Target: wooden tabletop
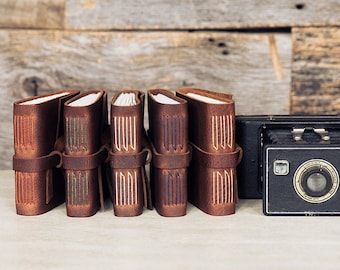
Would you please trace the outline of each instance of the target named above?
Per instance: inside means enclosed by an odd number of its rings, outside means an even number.
[[[14,175],[12,171],[0,171],[1,186],[0,193],[0,269],[153,269],[291,269],[339,269],[340,257],[340,217],[269,217],[262,215],[261,200],[240,200],[235,215],[219,217],[209,216],[190,204],[186,217],[170,218],[161,217],[156,211],[145,210],[141,216],[130,218],[115,217],[110,203],[105,212],[99,212],[91,218],[71,218],[66,216],[65,204],[60,206],[45,214],[38,216],[20,216],[15,213],[14,190]]]

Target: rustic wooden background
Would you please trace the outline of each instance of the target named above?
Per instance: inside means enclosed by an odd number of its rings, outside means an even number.
[[[144,91],[153,88],[162,88],[172,90],[185,86],[189,86],[232,93],[235,97],[237,114],[282,114],[295,113],[302,114],[337,113],[340,108],[340,0],[305,1],[283,0],[238,0],[233,1],[211,0],[184,1],[174,0],[7,0],[0,0],[0,106],[1,120],[0,143],[0,169],[10,169],[13,150],[12,105],[15,100],[30,96],[67,88],[83,90],[102,88],[109,91],[110,96],[120,89],[138,89]]]

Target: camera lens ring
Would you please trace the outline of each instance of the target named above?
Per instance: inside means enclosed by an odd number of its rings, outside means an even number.
[[[334,166],[330,162],[320,159],[312,159],[302,163],[294,173],[293,182],[294,188],[299,197],[308,202],[313,203],[322,203],[328,200],[333,197],[336,193],[339,187],[339,176],[338,172]],[[317,174],[317,175],[321,190],[315,192],[307,187],[308,183],[307,182],[310,177]],[[325,184],[324,188],[321,187]],[[327,183],[323,183],[324,180]]]

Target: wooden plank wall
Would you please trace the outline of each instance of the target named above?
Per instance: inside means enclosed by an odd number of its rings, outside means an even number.
[[[300,27],[293,29],[292,35],[294,44],[293,49],[292,74],[291,101],[291,112],[302,114],[304,113],[319,114],[326,112],[336,114],[340,113],[340,27]]]
[[[340,0],[307,1],[281,0],[259,1],[240,0],[236,1],[204,0],[192,1],[164,0],[150,1],[114,0],[0,0],[0,103],[1,121],[0,144],[0,169],[10,169],[13,150],[12,103],[16,100],[29,96],[67,88],[74,88],[82,90],[103,88],[109,91],[109,98],[120,89],[138,89],[144,91],[153,88],[163,88],[173,91],[186,85],[234,94],[237,114],[337,113],[340,101],[339,84]]]

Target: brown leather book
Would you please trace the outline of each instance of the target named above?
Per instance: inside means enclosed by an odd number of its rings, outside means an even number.
[[[65,170],[66,186],[66,208],[68,216],[77,217],[85,217],[93,215],[97,212],[101,204],[103,205],[103,182],[105,161],[108,155],[108,146],[105,145],[104,138],[105,132],[108,127],[107,118],[107,93],[103,90],[94,90],[85,92],[67,101],[64,106],[65,151],[63,155],[63,166]]]
[[[16,213],[22,215],[36,215],[44,213],[64,202],[65,195],[64,180],[61,168],[62,161],[61,154],[63,150],[63,142],[62,137],[64,133],[62,121],[63,117],[63,105],[65,101],[78,94],[78,91],[70,90],[64,90],[34,97],[15,102],[13,106],[14,144],[13,168],[15,171],[15,189]]]
[[[154,206],[160,215],[169,217],[182,216],[186,214],[187,202],[187,170],[190,160],[190,153],[188,145],[188,110],[186,100],[175,96],[172,92],[160,89],[148,90],[149,129],[148,134],[152,147],[151,147],[153,154],[150,175]]]
[[[147,161],[151,156],[151,152],[148,147],[143,123],[144,117],[144,93],[133,90],[124,90],[117,93],[113,98],[111,102],[111,149],[110,153],[111,169],[112,173],[111,178],[110,187],[114,213],[117,216],[136,216],[142,214],[143,210],[143,205],[149,202],[149,190],[144,167]],[[150,202],[148,206],[150,209]]]
[[[235,144],[235,113],[234,102],[231,95],[201,89],[183,88],[176,91],[177,96],[187,100],[189,113],[189,140],[192,147],[192,160],[190,165],[188,182],[189,188],[189,199],[192,203],[205,212],[212,215],[226,215],[234,213],[237,199],[236,167],[239,161],[241,154],[241,149]]]

